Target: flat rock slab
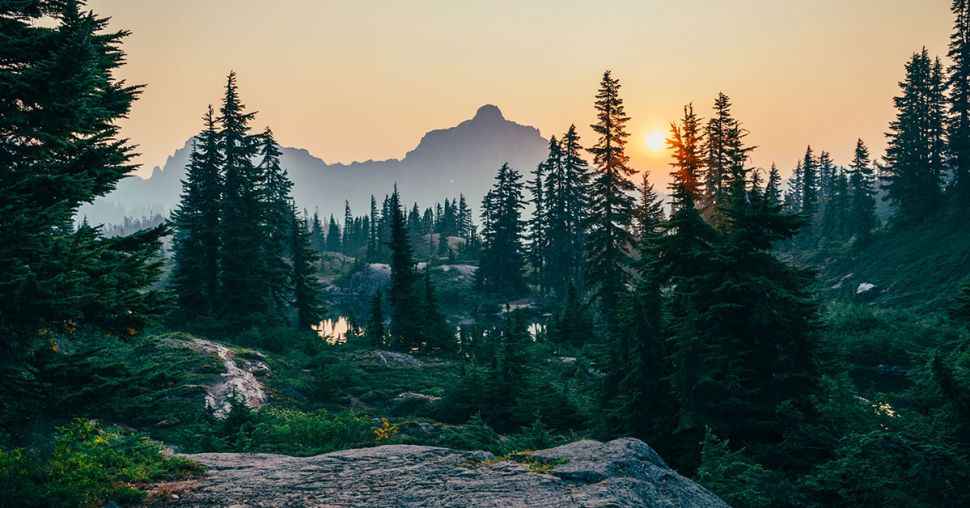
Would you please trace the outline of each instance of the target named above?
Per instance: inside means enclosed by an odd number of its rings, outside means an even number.
[[[195,481],[188,482],[175,498],[168,494],[150,498],[150,504],[157,506],[296,507],[556,507],[580,506],[593,507],[727,507],[725,503],[708,491],[670,469],[648,445],[636,439],[620,439],[604,443],[587,440],[532,453],[530,461],[555,465],[545,472],[534,472],[528,465],[514,460],[494,461],[494,456],[486,452],[470,452],[423,446],[394,445],[348,450],[311,457],[294,457],[270,454],[215,453],[187,455],[208,467],[207,475]]]

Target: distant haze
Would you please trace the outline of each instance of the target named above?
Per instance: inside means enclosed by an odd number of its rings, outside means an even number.
[[[237,70],[242,98],[250,109],[259,111],[254,129],[270,124],[282,145],[301,147],[330,163],[401,158],[426,131],[460,122],[482,104],[498,104],[507,117],[537,127],[546,138],[576,124],[587,142],[591,140],[592,102],[602,70],[610,68],[619,79],[630,116],[631,152],[635,168],[651,170],[662,185],[667,171],[665,152],[649,151],[644,140],[651,132],[664,131],[689,100],[706,116],[715,93],[722,90],[734,100],[736,114],[751,132],[754,164],[764,167],[776,160],[787,174],[806,144],[831,151],[839,163],[846,163],[856,138],[861,137],[881,156],[887,124],[893,118],[892,101],[907,57],[924,45],[935,55],[944,55],[951,22],[948,0],[863,0],[613,1],[374,1],[332,2],[309,0],[264,2],[241,0],[134,2],[127,0],[92,0],[89,6],[112,19],[111,27],[133,31],[124,44],[129,58],[119,77],[149,85],[123,125],[124,134],[139,146],[143,177],[199,130],[206,104],[219,102],[227,72]]]
[[[403,159],[329,164],[302,148],[283,147],[281,161],[294,183],[292,194],[298,206],[312,212],[318,209],[325,220],[332,213],[339,222],[343,222],[344,200],[349,200],[354,216],[368,213],[371,193],[377,197],[379,206],[385,194],[389,194],[396,182],[407,206],[416,202],[423,208],[464,194],[470,207],[477,210],[499,167],[506,162],[526,175],[546,156],[548,144],[537,129],[507,120],[496,105],[485,105],[476,110],[472,118],[455,126],[428,132]],[[125,216],[139,217],[154,212],[166,214],[177,204],[191,147],[191,138],[146,180],[134,177],[123,180],[114,192],[81,209],[80,214],[94,224],[119,224]]]

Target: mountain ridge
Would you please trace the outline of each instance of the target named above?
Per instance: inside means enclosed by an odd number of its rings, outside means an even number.
[[[356,215],[368,210],[371,193],[380,199],[397,184],[405,202],[428,206],[438,201],[464,194],[470,205],[476,209],[500,165],[507,162],[525,175],[545,158],[548,143],[537,128],[507,120],[496,105],[486,104],[478,108],[473,117],[451,127],[431,130],[423,135],[416,145],[401,158],[331,163],[302,147],[282,147],[281,165],[287,170],[294,185],[292,193],[298,207],[343,218],[344,200],[349,201]],[[189,138],[184,145],[168,156],[163,166],[155,166],[147,180],[134,176],[121,181],[115,191],[80,210],[78,216],[87,218],[93,224],[119,224],[125,216],[136,217],[158,213],[166,214],[176,207],[193,138]]]

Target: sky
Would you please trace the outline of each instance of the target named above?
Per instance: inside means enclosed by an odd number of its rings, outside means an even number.
[[[112,17],[110,27],[133,32],[123,45],[129,60],[117,76],[147,86],[122,126],[122,133],[138,146],[144,176],[202,127],[201,117],[209,103],[218,105],[229,70],[236,70],[242,101],[257,113],[254,129],[270,125],[281,145],[302,147],[329,163],[404,157],[428,130],[453,126],[471,117],[482,104],[497,104],[509,120],[537,127],[546,138],[576,124],[586,143],[592,143],[593,98],[604,69],[619,79],[629,121],[630,152],[633,168],[650,170],[660,184],[666,181],[668,154],[655,143],[690,101],[701,116],[708,116],[715,96],[721,90],[733,99],[735,115],[750,132],[753,165],[764,168],[775,162],[787,174],[808,145],[831,152],[837,162],[847,164],[857,137],[869,144],[873,154],[881,157],[905,60],[924,45],[932,55],[945,56],[951,22],[948,0],[653,0],[600,2],[517,0],[463,1],[172,0],[161,1],[91,0],[87,5],[99,15]]]

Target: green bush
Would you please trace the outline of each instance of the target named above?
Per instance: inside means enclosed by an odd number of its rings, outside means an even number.
[[[254,451],[281,453],[296,455],[314,455],[342,449],[374,445],[373,425],[370,419],[345,411],[334,413],[323,410],[312,412],[303,412],[292,409],[268,406],[255,413],[256,425],[251,437],[251,446]]]
[[[106,429],[91,421],[77,419],[73,423],[59,428],[48,444],[40,449],[0,449],[0,504],[7,506],[87,506],[113,500],[121,504],[139,502],[145,496],[139,485],[160,480],[180,478],[203,472],[201,465],[184,458],[164,456],[162,446],[142,435],[112,427]]]

